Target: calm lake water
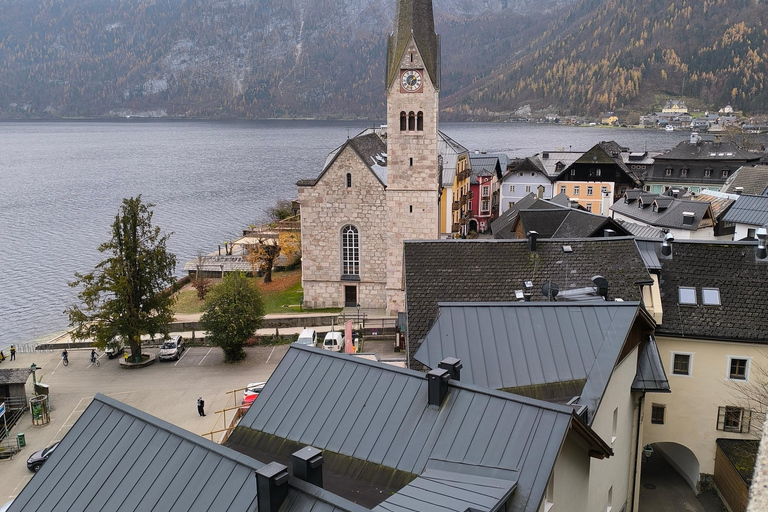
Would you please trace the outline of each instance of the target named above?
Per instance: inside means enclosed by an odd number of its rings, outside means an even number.
[[[67,329],[68,320],[63,310],[75,299],[75,291],[67,286],[77,272],[88,272],[105,257],[96,248],[110,237],[110,226],[124,198],[141,194],[144,200],[155,204],[153,223],[172,234],[169,247],[178,257],[180,277],[183,264],[199,252],[212,252],[221,242],[234,238],[250,224],[255,223],[277,199],[297,197],[296,180],[316,177],[330,151],[374,122],[285,121],[240,122],[0,122],[0,343],[0,347],[48,338]],[[585,151],[600,140],[614,140],[634,150],[664,150],[689,137],[686,133],[648,130],[583,128],[525,124],[443,123],[440,129],[469,149],[528,156],[541,151],[561,148]]]

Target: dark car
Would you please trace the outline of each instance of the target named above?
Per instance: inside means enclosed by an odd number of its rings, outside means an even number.
[[[58,442],[42,450],[40,450],[32,454],[27,461],[27,466],[29,470],[33,472],[37,472],[43,464],[49,457],[53,452],[59,444]]]

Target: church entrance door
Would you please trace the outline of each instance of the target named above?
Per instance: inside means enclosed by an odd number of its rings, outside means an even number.
[[[357,286],[344,286],[345,302],[345,307],[356,307],[358,302],[357,295]]]

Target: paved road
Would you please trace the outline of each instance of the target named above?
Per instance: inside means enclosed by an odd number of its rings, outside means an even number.
[[[257,347],[245,349],[248,355],[245,361],[235,364],[224,364],[221,351],[215,348],[201,347],[188,347],[180,361],[158,362],[144,369],[134,370],[120,369],[118,359],[110,360],[102,356],[99,368],[89,364],[89,350],[70,350],[69,366],[63,367],[59,353],[17,354],[17,361],[3,361],[2,368],[27,368],[34,362],[39,368],[36,373],[38,380],[49,385],[53,410],[50,424],[43,426],[31,426],[31,416],[27,413],[11,432],[11,437],[22,431],[25,435],[27,445],[14,459],[0,462],[0,505],[15,497],[32,476],[26,467],[26,459],[35,451],[43,448],[64,436],[89,404],[95,393],[100,392],[197,434],[201,435],[223,426],[223,418],[214,412],[233,405],[232,390],[241,389],[250,382],[266,381],[289,347],[285,345],[276,347]],[[196,402],[199,395],[205,399],[207,416],[201,418],[197,413]],[[28,398],[32,393],[32,380],[30,377],[27,388]],[[239,392],[236,400],[241,400],[243,396]],[[151,353],[157,349],[147,349]]]

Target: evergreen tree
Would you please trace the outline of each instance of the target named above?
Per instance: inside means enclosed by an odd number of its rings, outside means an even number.
[[[242,273],[232,273],[225,275],[221,283],[210,291],[205,302],[203,315],[200,319],[203,329],[207,331],[207,341],[223,350],[226,362],[233,362],[241,360],[245,357],[243,346],[248,338],[252,336],[260,326],[264,315],[264,307],[260,293],[253,280],[248,278]]]
[[[112,225],[112,239],[98,247],[99,252],[111,254],[108,258],[96,265],[93,272],[86,274],[75,273],[76,279],[69,286],[84,288],[78,293],[79,305],[70,306],[67,310],[75,339],[91,339],[102,348],[118,337],[130,345],[132,361],[141,362],[141,335],[167,334],[168,326],[174,318],[172,308],[175,298],[167,289],[175,282],[176,256],[168,252],[166,245],[170,234],[161,234],[160,228],[152,225],[152,204],[143,204],[140,195],[134,198],[124,199],[121,208]]]

